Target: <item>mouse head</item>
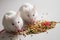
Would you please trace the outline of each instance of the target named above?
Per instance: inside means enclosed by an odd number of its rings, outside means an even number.
[[[17,13],[13,11],[10,11],[6,13],[3,18],[3,25],[6,31],[17,31],[22,29],[23,25],[23,21],[19,15],[17,15]]]
[[[27,3],[23,5],[22,5],[20,9],[22,19],[26,21],[31,22],[35,21],[38,15],[37,11],[35,7],[35,6],[32,5],[28,3]]]

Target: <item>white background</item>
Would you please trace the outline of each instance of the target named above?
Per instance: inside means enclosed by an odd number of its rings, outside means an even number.
[[[43,18],[41,19],[51,20],[59,22],[60,20],[60,0],[0,0],[0,30],[2,30],[3,29],[2,22],[3,15],[8,11],[11,10],[18,11],[18,10],[22,4],[27,2],[33,4],[35,6],[36,6],[37,9],[40,16],[40,17],[43,16]],[[60,40],[60,24],[57,24],[55,28],[51,30],[48,31],[48,35],[47,33],[43,33],[35,35],[31,36],[33,37],[29,36],[28,38],[28,36],[24,39],[27,40]],[[49,13],[48,14],[48,15],[45,14]],[[22,40],[23,40],[23,39],[22,38]]]

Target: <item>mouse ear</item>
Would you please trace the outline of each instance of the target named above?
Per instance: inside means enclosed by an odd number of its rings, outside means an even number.
[[[35,10],[36,8],[34,5],[32,10]]]
[[[28,12],[30,10],[28,8],[24,7],[23,6],[23,10],[24,12]]]
[[[37,9],[35,5],[33,6],[33,10],[36,10]]]
[[[20,16],[20,12],[18,11],[17,10],[16,16]]]
[[[12,16],[12,14],[13,16],[15,12],[13,11],[7,11],[5,15],[4,15],[7,20],[9,17],[9,20]]]
[[[6,15],[3,17],[6,19],[10,19],[10,16]]]

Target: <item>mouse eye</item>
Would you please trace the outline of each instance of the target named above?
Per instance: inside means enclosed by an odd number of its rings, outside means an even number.
[[[35,16],[34,13],[33,16]]]
[[[11,24],[14,25],[14,23]]]
[[[30,16],[28,15],[27,15],[28,17]]]
[[[18,23],[20,23],[19,20]]]

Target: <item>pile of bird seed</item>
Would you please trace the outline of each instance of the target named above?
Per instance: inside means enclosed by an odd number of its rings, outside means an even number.
[[[41,22],[39,21],[34,24],[27,24],[26,26],[26,30],[22,32],[19,33],[22,34],[28,34],[26,35],[31,34],[37,34],[38,33],[45,32],[50,29],[54,28],[57,22],[53,21],[43,21]]]

